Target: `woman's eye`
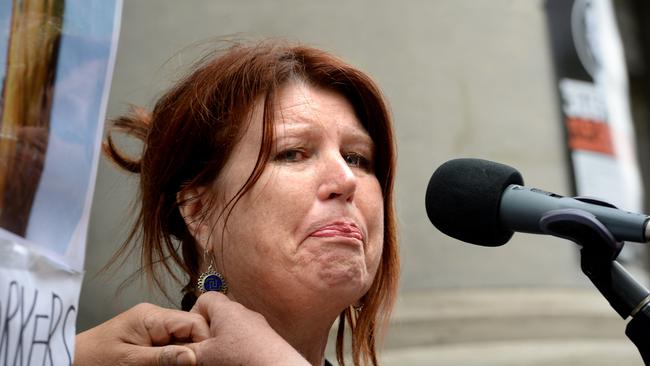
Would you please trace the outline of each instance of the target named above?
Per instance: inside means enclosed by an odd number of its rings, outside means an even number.
[[[296,162],[301,160],[305,158],[306,154],[302,151],[298,149],[288,149],[283,151],[276,155],[275,160],[279,161],[292,162]]]
[[[372,165],[369,159],[358,153],[348,153],[343,156],[347,164],[353,167],[358,167],[364,170],[369,171],[372,169]]]

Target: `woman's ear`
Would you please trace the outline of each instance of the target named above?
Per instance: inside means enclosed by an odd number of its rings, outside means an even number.
[[[210,224],[208,216],[206,214],[206,201],[205,192],[206,188],[201,187],[185,189],[177,193],[177,203],[181,214],[189,231],[199,246],[205,250],[208,241]]]

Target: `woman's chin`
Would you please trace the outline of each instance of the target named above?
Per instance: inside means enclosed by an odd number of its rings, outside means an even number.
[[[299,270],[293,273],[299,273],[303,279],[308,279],[309,286],[317,292],[332,297],[336,297],[346,301],[355,301],[366,293],[373,281],[374,271],[370,272],[367,266],[364,255],[360,253],[351,253],[348,251],[332,251],[325,253],[321,253],[317,256],[313,256],[306,266],[302,263]]]
[[[357,266],[351,266],[335,265],[322,268],[319,272],[319,279],[320,287],[330,295],[345,298],[350,297],[353,301],[362,296],[369,288],[371,281],[365,267]]]

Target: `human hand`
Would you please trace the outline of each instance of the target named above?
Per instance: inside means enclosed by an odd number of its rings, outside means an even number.
[[[78,366],[93,365],[107,365],[182,366],[193,366],[197,364],[196,356],[193,350],[185,346],[170,344],[177,342],[199,342],[209,337],[210,330],[204,318],[198,314],[163,308],[150,304],[142,303],[93,328],[81,333],[76,336],[75,358],[74,365]]]
[[[253,311],[217,292],[207,292],[199,297],[191,312],[202,316],[210,323],[210,337],[202,342],[186,345],[194,350],[197,360],[197,365],[248,365],[252,366],[263,365],[311,365],[293,347],[274,331],[262,315]]]

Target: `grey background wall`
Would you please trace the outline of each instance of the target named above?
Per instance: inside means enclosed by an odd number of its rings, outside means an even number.
[[[569,194],[569,180],[555,91],[543,0],[426,0],[402,2],[389,0],[343,1],[298,1],[128,0],[124,3],[122,29],[108,110],[109,118],[125,112],[130,104],[149,106],[204,50],[213,46],[212,39],[229,35],[248,38],[281,37],[306,43],[331,51],[371,74],[383,89],[392,108],[398,140],[397,206],[401,239],[402,271],[401,290],[403,295],[451,289],[540,288],[582,289],[590,286],[579,271],[576,248],[568,242],[519,233],[508,245],[498,248],[484,248],[463,244],[438,233],[426,219],[423,201],[426,185],[433,170],[446,160],[457,157],[479,157],[503,162],[519,168],[528,184]],[[100,165],[88,239],[87,272],[81,298],[78,323],[80,330],[92,326],[143,300],[159,301],[148,293],[146,284],[135,284],[116,296],[115,289],[137,263],[137,255],[132,255],[123,269],[103,275],[95,274],[124,239],[132,218],[128,209],[135,196],[137,180],[118,171],[103,159]]]

